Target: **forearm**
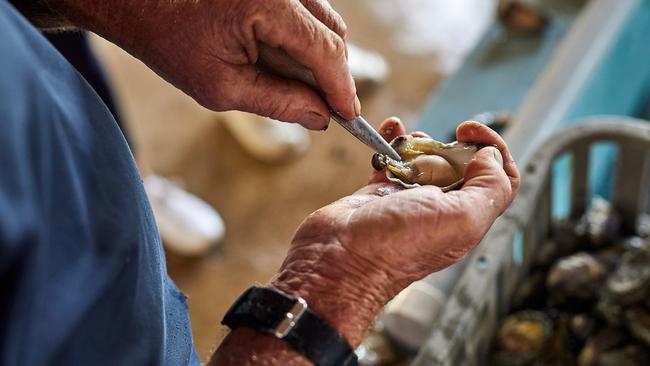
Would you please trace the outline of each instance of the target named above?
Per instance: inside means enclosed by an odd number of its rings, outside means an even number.
[[[66,30],[77,29],[81,28],[96,31],[108,30],[108,25],[118,17],[122,16],[125,0],[94,1],[80,0],[12,0],[11,2],[33,25],[42,30],[49,31]],[[149,2],[141,1],[143,6]]]
[[[358,346],[377,313],[389,295],[384,293],[377,284],[385,282],[380,272],[366,271],[358,271],[354,268],[343,269],[335,263],[337,256],[331,254],[338,249],[333,245],[318,245],[329,253],[316,255],[313,244],[304,249],[306,256],[283,267],[270,285],[288,294],[304,298],[313,312],[339,332],[354,349]],[[213,356],[210,365],[237,365],[248,364],[271,365],[310,365],[309,361],[285,342],[268,335],[245,328],[241,328],[229,333]],[[300,256],[299,249],[293,251],[292,256]]]
[[[89,30],[102,36],[123,47],[127,47],[131,45],[138,34],[135,30],[139,22],[154,18],[152,11],[156,8],[162,8],[157,1],[145,1],[114,0],[100,1],[76,0],[12,0],[13,5],[35,26],[44,31],[54,31],[80,29]]]

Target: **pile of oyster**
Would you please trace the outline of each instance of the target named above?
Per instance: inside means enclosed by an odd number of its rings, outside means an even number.
[[[474,155],[482,145],[462,142],[455,142],[447,144],[425,137],[416,137],[409,135],[405,135],[395,138],[390,144],[403,160],[395,160],[383,154],[375,154],[372,159],[372,165],[377,170],[384,170],[389,180],[406,188],[412,188],[422,185],[435,185],[446,191],[459,188],[463,183],[464,168],[472,159]]]
[[[489,364],[497,366],[559,365],[602,366],[650,365],[650,241],[649,230],[641,225],[636,233],[625,235],[622,231],[620,217],[610,203],[600,198],[595,198],[582,218],[576,222],[562,221],[554,225],[550,239],[543,244],[534,258],[530,274],[519,287],[514,298],[513,312],[503,320],[495,338]]]

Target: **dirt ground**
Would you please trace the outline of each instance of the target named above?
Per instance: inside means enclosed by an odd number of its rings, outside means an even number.
[[[295,229],[306,215],[324,205],[354,191],[364,184],[369,173],[371,152],[336,125],[324,132],[311,133],[312,145],[304,156],[282,165],[271,165],[259,162],[247,155],[220,121],[224,115],[206,110],[158,77],[139,62],[109,43],[96,37],[94,43],[110,73],[139,158],[146,159],[157,173],[182,181],[187,189],[206,200],[221,213],[227,226],[227,238],[220,248],[206,257],[192,260],[168,255],[168,267],[172,277],[189,298],[190,311],[197,351],[205,361],[225,331],[218,322],[234,299],[250,284],[267,282],[280,265]],[[415,122],[424,103],[446,73],[452,71],[479,35],[491,15],[483,0],[444,1],[402,0],[372,0],[346,1],[331,1],[347,22],[350,40],[361,46],[382,52],[393,72],[385,85],[370,96],[361,96],[364,117],[376,126],[386,116],[398,115],[410,125]]]

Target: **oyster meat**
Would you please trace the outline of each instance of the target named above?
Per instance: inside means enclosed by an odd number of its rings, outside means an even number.
[[[446,144],[430,138],[403,135],[392,140],[391,145],[403,160],[398,161],[382,154],[374,154],[372,161],[373,167],[377,170],[385,170],[389,180],[406,188],[412,188],[423,185],[435,185],[446,191],[458,188],[462,185],[465,165],[469,163],[478,149],[483,146],[477,144],[458,142]]]

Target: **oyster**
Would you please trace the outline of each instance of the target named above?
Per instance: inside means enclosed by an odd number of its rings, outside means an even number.
[[[645,365],[647,365],[650,361],[650,356],[644,348],[638,345],[630,345],[604,352],[597,358],[596,365],[601,366]]]
[[[453,189],[458,188],[462,185],[465,165],[470,161],[481,146],[477,144],[458,142],[446,144],[429,138],[405,135],[395,138],[390,144],[402,158],[400,162],[382,154],[374,154],[372,161],[373,167],[377,170],[385,170],[389,180],[406,188],[412,188],[422,185],[436,185],[446,192]]]
[[[637,234],[641,237],[646,239],[650,239],[650,214],[645,214],[645,213],[639,215],[637,227]],[[647,244],[650,245],[650,241],[646,241]]]
[[[593,366],[598,365],[598,361],[602,354],[619,346],[625,341],[625,334],[618,328],[603,328],[595,335],[589,338],[584,346],[581,350],[578,357],[578,366]]]
[[[650,242],[639,236],[630,236],[620,240],[619,244],[623,249],[625,251],[629,251],[646,250],[650,249]]]
[[[547,25],[549,21],[547,15],[542,13],[541,6],[533,1],[511,0],[500,0],[498,8],[498,18],[504,28],[509,32],[515,34],[536,34],[541,32]]]
[[[547,294],[545,286],[546,274],[544,271],[537,271],[532,273],[518,286],[513,295],[513,299],[512,303],[514,309],[537,308],[539,304],[543,304],[546,300]]]
[[[595,309],[596,313],[610,325],[613,326],[619,326],[623,324],[624,318],[624,307],[620,304],[612,299],[605,293],[597,303]]]
[[[553,328],[552,323],[548,316],[542,312],[538,311],[523,311],[507,316],[504,320],[497,334],[497,351],[492,360],[494,365],[526,365],[537,359],[543,355],[549,344],[552,334]]]
[[[646,346],[650,347],[650,312],[646,309],[638,307],[640,308],[634,308],[626,311],[625,315],[626,327],[630,330],[631,334],[641,342],[643,342]]]
[[[570,329],[572,333],[575,337],[581,341],[587,340],[595,331],[597,327],[596,320],[592,317],[586,314],[576,314],[571,317],[570,322]]]
[[[597,291],[600,287],[607,274],[607,270],[605,266],[588,253],[582,252],[560,259],[553,265],[548,274],[546,281],[546,286],[552,298],[556,303],[565,305],[580,306],[595,301],[597,297]]]
[[[533,259],[533,265],[546,269],[559,259],[577,252],[584,248],[586,244],[584,236],[576,233],[576,223],[566,220],[562,220],[552,224],[550,238],[545,241],[538,249],[538,251]]]
[[[549,345],[545,353],[537,364],[542,365],[575,365],[577,361],[576,356],[573,351],[573,345],[570,327],[570,317],[566,314],[561,314],[554,316],[551,311],[548,317],[554,318],[553,325],[553,333],[551,338],[549,341]]]
[[[576,232],[580,235],[585,235],[592,246],[597,248],[609,243],[619,236],[621,225],[621,219],[619,214],[614,208],[612,204],[603,198],[596,196],[591,200],[589,208],[582,217],[579,224],[576,227]]]
[[[629,305],[646,299],[650,292],[650,250],[637,250],[639,251],[625,253],[622,258],[620,265],[612,275],[607,279],[605,289],[605,295],[609,296],[612,300],[622,305]]]

